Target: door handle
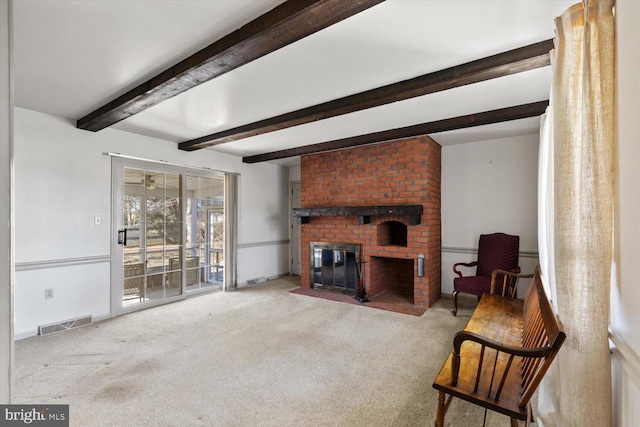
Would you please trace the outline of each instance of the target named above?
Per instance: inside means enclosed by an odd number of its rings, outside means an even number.
[[[126,246],[127,242],[127,229],[123,229],[125,230],[118,230],[118,244],[122,244],[122,245]]]

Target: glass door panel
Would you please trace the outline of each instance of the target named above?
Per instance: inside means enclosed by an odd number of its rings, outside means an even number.
[[[181,254],[182,228],[182,217],[180,175],[158,171],[124,167],[123,215],[123,224],[125,232],[125,241],[123,249],[123,277],[124,287],[123,304],[128,305],[154,300],[159,300],[182,294]]]
[[[183,225],[182,218],[181,187],[181,175],[172,173],[165,173],[165,205],[164,228],[164,248],[165,262],[164,269],[167,274],[173,276],[165,282],[165,298],[182,294],[182,267],[181,263],[182,255],[182,231]]]
[[[123,216],[124,243],[123,254],[123,302],[127,304],[145,301],[146,280],[145,273],[145,252],[141,244],[141,226],[142,222],[144,193],[144,170],[128,168],[124,168]]]
[[[167,173],[165,176],[166,180],[165,193],[164,239],[165,249],[165,255],[171,258],[180,258],[182,250],[182,229],[183,225],[182,218],[181,187],[179,175]]]
[[[206,172],[197,177],[198,171],[188,175],[178,168],[162,165],[146,164],[135,161],[114,163],[113,170],[118,183],[115,191],[116,221],[117,239],[114,243],[113,267],[114,287],[122,295],[114,294],[112,302],[116,308],[130,311],[137,306],[154,305],[169,298],[174,299],[184,294],[184,290],[222,288],[224,276],[224,174]]]
[[[224,279],[223,275],[224,271],[224,216],[214,210],[209,210],[209,228],[208,230],[210,238],[207,248],[208,248],[208,254],[207,259],[208,261],[207,270],[210,282],[218,284],[222,284]]]
[[[165,239],[164,235],[165,217],[165,184],[164,173],[155,171],[145,171],[146,219],[145,225],[146,231],[146,250],[147,288],[146,296],[148,300],[160,299],[164,299],[164,271],[165,262],[164,255]]]
[[[344,265],[345,275],[345,288],[349,289],[356,290],[358,285],[357,264],[358,261],[354,252],[346,252],[346,260]]]
[[[222,285],[224,278],[224,236],[225,232],[224,191],[224,178],[213,179],[213,198],[209,199],[208,208],[209,233],[208,234],[208,248],[209,252],[207,257],[208,263],[208,271],[210,275],[210,281],[215,284]]]
[[[310,247],[312,256],[311,261],[313,268],[311,272],[311,278],[314,288],[333,290],[348,293],[355,292],[358,282],[356,266],[359,258],[359,249],[358,245],[348,244],[339,244],[316,242],[312,242]]]
[[[201,231],[199,225],[198,210],[199,212],[199,178],[192,176],[186,176],[186,215],[185,219],[186,223],[186,258],[190,260],[191,270],[197,267],[201,258],[200,247],[202,240]],[[187,290],[199,289],[200,285],[200,278],[195,270],[195,274],[192,270],[189,273],[189,280],[187,280]]]
[[[224,271],[223,239],[224,223],[224,178],[215,178],[186,176],[186,192],[187,196],[186,205],[186,280],[187,290],[193,290],[222,284]]]

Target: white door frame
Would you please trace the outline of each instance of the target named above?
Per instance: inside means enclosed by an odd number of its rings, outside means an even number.
[[[112,202],[111,243],[111,315],[118,315],[186,299],[184,257],[182,261],[182,289],[179,295],[157,300],[153,300],[128,306],[123,306],[123,246],[118,243],[118,230],[122,229],[122,214],[123,210],[122,199],[122,194],[124,178],[124,168],[128,167],[146,170],[155,170],[163,172],[176,173],[181,175],[185,172],[181,168],[138,160],[113,157],[112,162]],[[182,220],[182,243],[184,248],[184,238],[186,230],[186,224]],[[184,187],[180,198],[185,201]],[[183,202],[182,209],[183,216],[185,208]]]
[[[290,274],[301,275],[301,243],[300,239],[301,233],[301,226],[297,218],[291,217],[291,209],[293,208],[300,207],[300,191],[301,181],[290,181],[289,202],[290,211],[289,216],[290,227],[289,228],[289,239],[290,243],[289,248],[289,270]],[[299,190],[297,203],[294,198],[294,189],[296,186]]]
[[[123,307],[123,280],[122,245],[118,245],[118,230],[122,228],[122,196],[124,176],[124,168],[128,167],[146,170],[153,170],[170,173],[178,174],[182,177],[187,176],[197,176],[211,178],[222,172],[194,169],[184,166],[174,165],[144,160],[113,156],[112,160],[111,191],[112,196],[111,229],[111,292],[110,307],[112,316],[126,313],[182,300],[187,297],[186,284],[186,251],[182,251],[181,269],[182,273],[182,289],[181,294],[159,300],[154,300]],[[186,236],[186,221],[184,220],[186,211],[186,203],[182,202],[182,247],[185,248]],[[182,185],[181,197],[183,201],[187,200],[186,185]],[[227,210],[225,205],[225,223],[227,223]],[[200,293],[201,289],[193,292]]]
[[[14,267],[15,225],[13,147],[13,78],[12,57],[13,53],[12,38],[12,10],[13,2],[9,0],[0,0],[0,201],[0,260],[0,318],[0,404],[12,404],[12,393],[14,373],[14,360],[15,356],[14,343]]]

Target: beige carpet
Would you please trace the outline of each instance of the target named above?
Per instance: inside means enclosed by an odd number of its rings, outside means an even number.
[[[450,314],[451,300],[444,298],[420,317],[396,313],[289,293],[298,285],[295,277],[270,281],[226,293],[219,292],[123,316],[78,329],[18,341],[16,347],[15,403],[70,404],[71,426],[433,426],[437,394],[430,384],[450,349],[453,334],[464,326],[477,300],[473,297],[461,298],[458,318]],[[454,426],[482,426],[483,409],[456,399],[447,414],[446,424]],[[509,418],[500,414],[488,413],[487,426],[509,426]]]

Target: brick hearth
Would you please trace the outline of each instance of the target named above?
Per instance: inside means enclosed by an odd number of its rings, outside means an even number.
[[[419,224],[413,226],[409,216],[382,215],[370,217],[370,223],[359,224],[358,216],[330,216],[310,217],[308,223],[302,224],[301,242],[302,260],[301,287],[311,289],[310,264],[310,242],[354,243],[361,245],[362,257],[365,262],[365,287],[369,297],[390,291],[413,297],[413,304],[419,307],[430,307],[440,296],[441,268],[441,230],[440,203],[441,147],[430,138],[425,136],[376,145],[301,157],[301,208],[357,206],[422,205],[424,210]],[[425,276],[418,276],[418,254],[425,254]],[[403,223],[406,228],[406,238],[403,234]]]

